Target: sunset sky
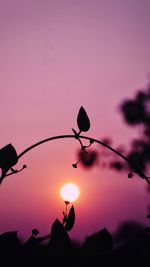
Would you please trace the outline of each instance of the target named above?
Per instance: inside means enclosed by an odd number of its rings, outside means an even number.
[[[85,108],[91,121],[91,128],[85,135],[102,140],[105,137],[110,137],[114,140],[113,144],[114,148],[121,144],[127,146],[131,138],[138,135],[138,130],[130,128],[125,124],[119,112],[119,104],[125,99],[132,98],[137,90],[144,87],[147,83],[150,69],[150,0],[0,0],[0,119],[1,131],[0,148],[11,142],[19,155],[27,147],[41,140],[55,135],[72,134],[71,128],[78,130],[76,119],[81,105]],[[21,168],[24,163],[28,168],[18,174],[6,178],[0,186],[0,232],[18,230],[19,236],[25,239],[29,236],[33,228],[38,228],[41,235],[49,233],[52,224],[56,217],[62,220],[62,212],[65,207],[59,193],[60,187],[66,182],[74,182],[80,189],[80,196],[74,204],[76,215],[76,222],[74,228],[70,233],[71,238],[82,240],[88,235],[104,227],[111,231],[115,231],[120,223],[126,220],[135,220],[149,225],[146,216],[149,203],[149,195],[146,190],[146,182],[139,178],[127,179],[127,173],[119,174],[111,170],[105,170],[97,166],[90,170],[83,169],[80,164],[77,169],[72,168],[72,164],[77,160],[76,154],[79,148],[79,142],[72,139],[64,139],[46,143],[30,151],[21,158],[15,168]],[[92,148],[101,149],[101,147],[94,144]]]

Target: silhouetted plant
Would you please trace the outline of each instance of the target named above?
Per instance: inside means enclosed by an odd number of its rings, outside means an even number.
[[[126,151],[127,156],[129,160],[129,166],[131,169],[131,171],[133,167],[133,172],[129,173],[129,178],[133,178],[134,169],[135,164],[139,166],[140,166],[141,171],[147,171],[147,168],[150,163],[150,108],[149,110],[150,102],[150,84],[148,84],[148,86],[142,90],[138,91],[135,96],[134,99],[125,100],[121,103],[120,108],[124,120],[129,126],[134,127],[139,125],[141,130],[142,129],[143,129],[142,134],[139,138],[134,138],[131,142],[130,146],[129,147],[129,151]],[[122,168],[127,169],[125,162],[121,162]],[[112,165],[110,166],[117,170],[116,165]]]
[[[80,152],[78,161],[72,164],[72,167],[77,168],[78,163],[81,162],[86,166],[92,166],[97,158],[97,153],[94,151],[88,153],[88,149],[94,142],[99,144],[111,151],[115,153],[115,155],[125,160],[126,164],[130,169],[130,173],[128,174],[128,178],[132,178],[133,174],[136,173],[142,178],[146,180],[149,185],[150,183],[150,178],[145,175],[143,171],[144,169],[144,165],[143,163],[144,159],[150,161],[149,150],[145,144],[141,147],[145,150],[142,153],[143,159],[141,156],[142,160],[141,162],[138,155],[140,151],[131,151],[128,155],[128,157],[124,156],[119,150],[117,150],[110,146],[109,142],[104,142],[90,137],[82,136],[81,133],[89,130],[90,126],[90,121],[86,112],[82,105],[78,113],[77,119],[77,123],[79,130],[79,132],[72,128],[74,135],[64,135],[51,137],[38,142],[25,149],[21,154],[17,155],[16,151],[12,145],[10,144],[6,146],[0,150],[0,166],[2,170],[2,174],[0,178],[0,183],[2,183],[3,179],[7,176],[17,173],[26,168],[25,164],[20,170],[16,170],[12,168],[18,161],[19,158],[32,149],[46,142],[51,141],[57,139],[70,138],[74,138],[78,140],[80,144],[81,148],[81,152]],[[150,114],[146,113],[140,121],[145,122],[147,130],[150,129],[148,122],[150,121]],[[109,166],[117,169],[122,170],[124,165],[122,165],[118,160],[117,163],[114,160]],[[145,98],[138,95],[138,104],[140,100],[141,102],[146,101]],[[88,140],[90,145],[84,145],[81,140],[83,139]],[[122,109],[129,109],[128,105],[124,105]],[[136,157],[134,156],[133,152],[135,152]],[[147,99],[149,99],[149,95],[148,93]],[[8,173],[9,169],[12,172]],[[147,136],[148,135],[148,131],[146,131]],[[139,112],[133,112],[136,114]],[[128,110],[128,114],[130,113]],[[150,133],[149,136],[150,139]],[[128,118],[129,114],[127,117]],[[137,119],[136,122],[137,124]]]
[[[95,143],[99,144],[115,155],[115,158],[108,160],[108,166],[119,171],[125,170],[129,170],[128,178],[132,178],[135,172],[137,174],[149,184],[150,184],[150,178],[143,173],[150,161],[150,111],[148,107],[150,102],[150,84],[146,92],[139,91],[134,100],[125,100],[120,107],[120,109],[124,116],[125,121],[131,126],[142,125],[144,137],[134,140],[131,144],[131,149],[127,152],[127,156],[125,156],[120,148],[116,149],[112,147],[109,139],[103,140],[101,141],[90,137],[82,136],[81,133],[86,132],[90,129],[90,121],[85,109],[81,106],[77,116],[77,121],[78,131],[72,128],[73,135],[65,135],[50,137],[32,145],[18,155],[14,147],[10,144],[0,149],[0,167],[2,171],[0,182],[1,184],[5,177],[20,172],[27,166],[25,165],[19,170],[13,168],[18,162],[19,158],[32,149],[46,142],[58,139],[71,138],[76,139],[80,145],[80,150],[78,154],[78,161],[72,164],[72,167],[77,168],[79,163],[84,164],[84,166],[92,167],[97,160],[98,156],[107,156],[109,159],[109,155],[103,151],[100,153],[90,147]],[[74,207],[71,206],[69,213],[63,211],[63,223],[56,219],[52,225],[50,235],[43,237],[36,237],[39,232],[36,228],[32,230],[32,234],[27,241],[22,247],[17,235],[17,231],[10,232],[0,235],[0,248],[2,259],[14,255],[24,261],[27,257],[27,263],[25,260],[25,265],[18,263],[15,258],[15,266],[37,266],[39,262],[41,267],[46,257],[45,264],[48,259],[48,266],[51,266],[53,255],[55,255],[55,262],[58,255],[62,255],[64,260],[60,262],[59,266],[64,263],[66,267],[66,260],[69,254],[69,259],[74,260],[72,252],[72,244],[68,232],[73,228],[75,221],[75,214]],[[144,234],[136,239],[137,243],[132,246],[132,252],[134,251],[134,255],[129,249],[119,250],[114,253],[112,236],[106,228],[103,229],[87,238],[80,250],[78,257],[79,262],[73,262],[77,266],[82,266],[82,255],[84,258],[84,253],[91,258],[90,267],[93,262],[93,256],[97,267],[97,263],[102,266],[122,266],[122,259],[119,255],[126,257],[127,260],[124,266],[131,266],[130,259],[136,264],[140,261],[145,264],[149,258],[149,248],[150,242],[149,231],[145,231]],[[49,240],[47,247],[37,246],[48,237]],[[83,140],[88,140],[89,144],[87,145],[83,144]],[[137,257],[137,249],[143,253]],[[123,232],[128,231],[128,228],[123,228]],[[124,161],[124,164],[119,160],[121,157]],[[148,214],[146,218],[150,219],[150,214]],[[110,265],[110,258],[114,264]],[[67,266],[71,266],[69,261]],[[66,201],[66,205],[70,203]],[[21,250],[19,250],[23,248],[23,254]],[[147,266],[142,264],[141,266]]]

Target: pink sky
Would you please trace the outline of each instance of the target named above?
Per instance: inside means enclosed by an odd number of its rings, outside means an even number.
[[[27,147],[34,143],[51,136],[65,134],[72,134],[71,128],[77,128],[76,119],[79,108],[83,105],[91,119],[91,128],[87,135],[98,139],[109,135],[114,141],[114,146],[127,143],[137,132],[129,128],[123,123],[121,116],[118,112],[118,106],[123,99],[133,97],[137,89],[145,86],[150,68],[150,33],[149,29],[150,21],[150,0],[111,0],[54,0],[0,0],[0,90],[1,94],[0,103],[1,118],[0,119],[1,131],[0,148],[11,142],[19,154]],[[38,228],[41,234],[47,233],[56,217],[62,220],[62,212],[64,205],[59,195],[59,189],[62,184],[69,181],[74,182],[80,187],[81,193],[79,200],[75,203],[76,217],[76,224],[70,235],[74,238],[82,240],[86,236],[105,226],[113,232],[122,220],[134,219],[147,224],[146,215],[149,196],[146,192],[146,183],[138,178],[127,180],[127,174],[118,174],[109,170],[103,170],[96,166],[90,172],[79,167],[73,170],[72,165],[76,160],[76,152],[79,147],[78,142],[68,139],[44,144],[25,155],[21,159],[17,165],[19,169],[23,164],[27,164],[28,168],[19,174],[6,178],[0,187],[0,213],[1,217],[0,231],[18,230],[20,235],[25,238],[30,235],[32,228]]]

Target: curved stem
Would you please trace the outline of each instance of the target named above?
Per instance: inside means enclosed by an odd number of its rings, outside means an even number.
[[[26,149],[18,155],[18,159],[24,155],[26,153],[36,147],[44,143],[54,140],[59,139],[72,138],[77,139],[75,135],[58,135],[60,136],[55,136],[48,138],[42,140],[32,145]],[[104,146],[115,153],[116,154],[128,162],[129,162],[128,158],[126,157],[122,154],[110,146],[101,141],[98,140],[90,137],[84,136],[79,136],[78,140],[79,139],[80,141],[80,137],[82,139],[90,140],[89,141],[91,140],[96,143],[101,144],[103,146]]]
[[[26,149],[18,155],[18,159],[24,155],[26,153],[36,147],[42,144],[53,140],[60,139],[72,138],[80,140],[81,139],[85,139],[91,141],[92,141],[101,145],[105,147],[113,152],[120,157],[126,161],[130,164],[130,162],[128,158],[118,151],[112,147],[105,143],[96,139],[89,137],[80,135],[78,138],[74,135],[58,135],[60,136],[55,136],[48,138],[42,140],[32,145]],[[149,185],[150,183],[150,182],[148,178],[142,171],[138,166],[135,166],[134,171],[142,178],[146,180]]]

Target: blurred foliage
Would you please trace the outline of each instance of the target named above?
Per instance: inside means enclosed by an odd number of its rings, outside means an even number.
[[[150,82],[145,87],[137,91],[132,99],[124,99],[119,106],[119,110],[124,121],[129,127],[140,127],[139,136],[140,137],[132,139],[127,148],[124,148],[122,145],[115,149],[124,154],[128,158],[130,162],[130,166],[128,166],[128,163],[119,159],[117,155],[108,151],[104,148],[101,149],[100,152],[96,149],[91,152],[89,151],[87,155],[86,154],[82,155],[82,159],[81,161],[82,165],[86,168],[92,167],[97,160],[98,155],[100,158],[100,163],[99,161],[101,167],[107,167],[115,170],[120,172],[126,170],[132,170],[133,165],[139,166],[142,171],[147,171],[147,168],[150,162]],[[103,142],[109,145],[111,144],[110,138],[104,138]],[[127,177],[132,179],[132,173]],[[92,159],[89,162],[88,158]],[[80,153],[82,152],[77,152]]]

